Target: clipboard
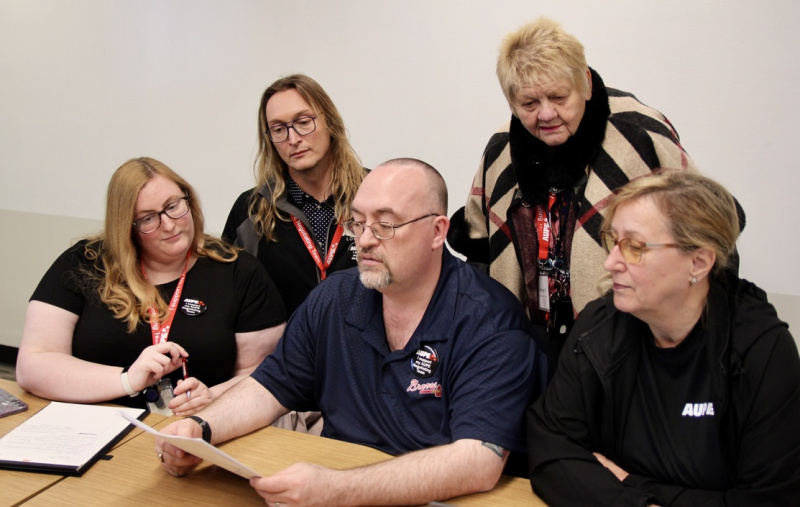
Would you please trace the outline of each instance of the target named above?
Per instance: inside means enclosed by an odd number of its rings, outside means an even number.
[[[145,409],[126,408],[96,405],[51,402],[0,439],[0,469],[74,476],[81,476],[127,434],[133,429],[132,425],[120,420],[117,414],[124,410],[127,417],[138,422],[138,418],[143,418],[148,414]]]

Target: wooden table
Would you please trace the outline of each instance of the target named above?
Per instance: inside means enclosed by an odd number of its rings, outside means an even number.
[[[63,479],[63,476],[57,475],[0,470],[0,507],[12,506],[29,498]],[[13,381],[0,379],[0,387],[26,402],[29,407],[27,411],[0,418],[0,437],[5,435],[38,411],[46,406],[49,402],[25,392]]]
[[[0,470],[0,507],[16,505],[38,494],[42,491],[63,480],[65,476],[54,474],[49,474]],[[0,387],[26,402],[30,408],[26,411],[0,418],[0,437],[5,435],[51,402],[26,392],[13,381],[0,379]],[[115,445],[115,449],[124,444],[143,431],[136,428]],[[164,420],[166,416],[151,413],[144,421],[152,425]]]
[[[173,506],[177,504],[208,505],[264,506],[264,500],[255,493],[247,480],[219,468],[205,463],[187,477],[174,478],[162,470],[154,450],[154,437],[144,434],[115,449],[111,461],[99,461],[82,477],[69,477],[25,503],[25,507],[48,506],[56,504],[63,506],[84,506],[89,498],[95,504],[121,506],[147,504],[151,506]],[[224,444],[219,447],[246,465],[266,475],[274,473],[296,462],[316,463],[334,468],[349,468],[391,459],[389,455],[368,447],[275,428],[269,427]],[[543,502],[533,495],[528,480],[504,476],[497,487],[490,492],[466,496],[446,502],[459,506],[545,506]],[[170,421],[165,421],[154,426],[160,429]]]
[[[205,463],[186,478],[174,478],[163,471],[154,450],[154,437],[135,428],[109,453],[111,460],[99,460],[81,478],[35,473],[0,471],[0,506],[22,505],[29,507],[58,505],[62,506],[111,505],[115,507],[146,504],[153,507],[189,504],[200,506],[241,505],[265,506],[264,502],[249,485],[247,480],[217,467]],[[392,459],[390,455],[368,447],[276,428],[268,427],[223,444],[219,447],[241,462],[265,475],[274,473],[298,462],[314,463],[338,469],[350,468]],[[544,506],[543,502],[533,494],[528,480],[504,475],[491,492],[464,496],[446,501],[448,505],[493,507]],[[0,437],[45,406],[48,402],[24,392],[13,382],[0,380],[0,386],[30,404],[28,411],[0,419]],[[151,414],[144,421],[159,430],[175,419]]]

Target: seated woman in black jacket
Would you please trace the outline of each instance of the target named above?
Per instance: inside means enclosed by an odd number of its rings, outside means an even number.
[[[639,178],[626,185],[608,207],[602,238],[609,255],[604,265],[613,282],[612,291],[585,307],[568,340],[551,385],[528,412],[528,436],[532,484],[536,493],[552,505],[791,505],[800,497],[800,363],[796,343],[761,289],[737,276],[728,267],[739,231],[734,199],[721,185],[703,176],[683,171],[662,171],[656,175]]]

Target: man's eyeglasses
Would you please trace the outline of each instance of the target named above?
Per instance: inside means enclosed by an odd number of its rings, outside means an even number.
[[[618,246],[621,254],[624,261],[630,264],[637,264],[641,263],[643,254],[647,250],[659,248],[680,248],[680,245],[673,243],[664,243],[660,244],[652,243],[643,243],[629,238],[617,239],[609,232],[601,232],[600,236],[602,245],[605,251],[610,254],[614,247]]]
[[[430,213],[398,225],[383,221],[375,222],[369,225],[363,222],[358,222],[351,218],[343,223],[344,232],[349,236],[354,237],[361,237],[368,226],[371,229],[373,234],[377,239],[386,240],[393,238],[395,234],[396,229],[429,217],[441,215],[434,213]]]
[[[161,215],[163,214],[174,220],[181,218],[190,212],[190,208],[188,202],[188,196],[184,196],[169,203],[160,212],[150,213],[134,221],[133,224],[140,233],[147,234],[152,233],[160,227],[161,223]]]
[[[274,125],[268,128],[267,133],[268,136],[273,143],[281,143],[285,141],[289,138],[289,129],[294,129],[297,134],[301,136],[305,136],[314,132],[316,128],[315,119],[318,117],[306,116],[302,116],[291,122]]]

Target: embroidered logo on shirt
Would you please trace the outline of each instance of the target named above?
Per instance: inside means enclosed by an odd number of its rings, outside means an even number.
[[[710,403],[698,403],[694,404],[690,403],[687,403],[684,408],[682,414],[683,417],[696,417],[713,416],[715,415],[713,403],[709,402]]]
[[[418,379],[412,379],[408,388],[407,387],[407,392],[417,392],[422,395],[430,394],[434,394],[437,398],[442,396],[442,388],[440,383],[438,382],[420,383]]]

